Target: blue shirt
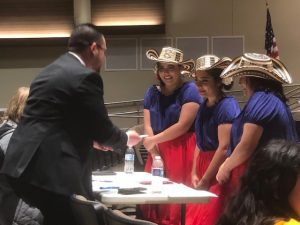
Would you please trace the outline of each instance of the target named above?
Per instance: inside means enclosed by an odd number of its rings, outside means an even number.
[[[198,148],[202,151],[213,151],[217,149],[219,145],[218,130],[218,126],[222,124],[231,124],[235,118],[239,115],[240,111],[239,105],[235,98],[227,96],[221,99],[218,103],[213,106],[209,107],[206,105],[207,101],[202,104],[198,112],[195,124],[196,137],[197,143]]]
[[[279,98],[272,92],[262,91],[256,91],[250,98],[241,113],[233,123],[231,133],[231,143],[228,152],[229,156],[230,155],[239,142],[243,133],[244,124],[247,123],[257,124],[263,128],[263,132],[261,138],[260,138],[258,147],[265,144],[272,139],[283,139],[295,142],[297,142],[298,138],[296,130],[294,121],[291,113],[287,105]]]
[[[151,86],[146,92],[144,98],[144,108],[150,110],[150,118],[151,126],[155,135],[163,131],[178,122],[182,106],[186,103],[193,102],[199,104],[202,102],[202,98],[199,93],[196,85],[192,82],[186,82],[171,95],[166,96],[161,93],[157,86]]]

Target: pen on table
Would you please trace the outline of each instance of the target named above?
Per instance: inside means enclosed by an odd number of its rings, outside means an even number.
[[[115,186],[111,186],[109,187],[100,187],[98,188],[103,190],[104,189],[119,189],[119,187]]]

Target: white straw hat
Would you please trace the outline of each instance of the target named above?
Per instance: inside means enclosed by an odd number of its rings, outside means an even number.
[[[263,54],[253,53],[245,53],[244,55],[237,58],[225,69],[223,71],[220,77],[224,79],[239,76],[249,76],[273,80],[277,81],[283,84],[292,84],[292,79],[286,68],[281,61],[275,59]]]
[[[183,74],[188,75],[192,74],[195,67],[195,65],[194,60],[190,59],[185,61],[183,61],[183,53],[181,50],[171,47],[163,47],[161,52],[159,55],[158,53],[155,49],[151,49],[147,50],[146,55],[148,58],[149,59],[158,62],[162,62],[178,64],[183,66],[183,70],[180,72]]]
[[[196,71],[200,71],[213,69],[215,68],[224,69],[233,61],[228,57],[224,57],[221,59],[218,57],[214,55],[203,55],[196,60]],[[233,80],[230,76],[230,78],[222,79],[222,83],[223,83],[226,85],[232,84]]]
[[[201,70],[207,70],[215,68],[225,69],[232,61],[230,58],[226,57],[225,57],[221,59],[218,57],[214,55],[204,55],[200,57],[196,60],[196,71]]]

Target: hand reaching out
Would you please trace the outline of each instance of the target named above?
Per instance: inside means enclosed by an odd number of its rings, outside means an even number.
[[[105,151],[112,151],[113,149],[111,147],[102,145],[102,144],[97,143],[99,142],[94,141],[93,144],[93,148],[98,150]]]
[[[142,139],[138,133],[134,131],[127,131],[126,133],[128,138],[127,142],[127,146],[133,146],[139,143]],[[93,143],[93,147],[98,150],[107,151],[111,151],[113,150],[112,147],[106,146],[99,143],[95,141]]]
[[[130,130],[126,132],[128,138],[127,142],[127,146],[133,146],[139,143],[142,139],[139,134],[136,131]]]

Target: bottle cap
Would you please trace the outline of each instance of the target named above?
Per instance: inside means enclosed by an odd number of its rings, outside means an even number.
[[[156,159],[161,159],[161,156],[160,155],[156,155],[155,158]]]

